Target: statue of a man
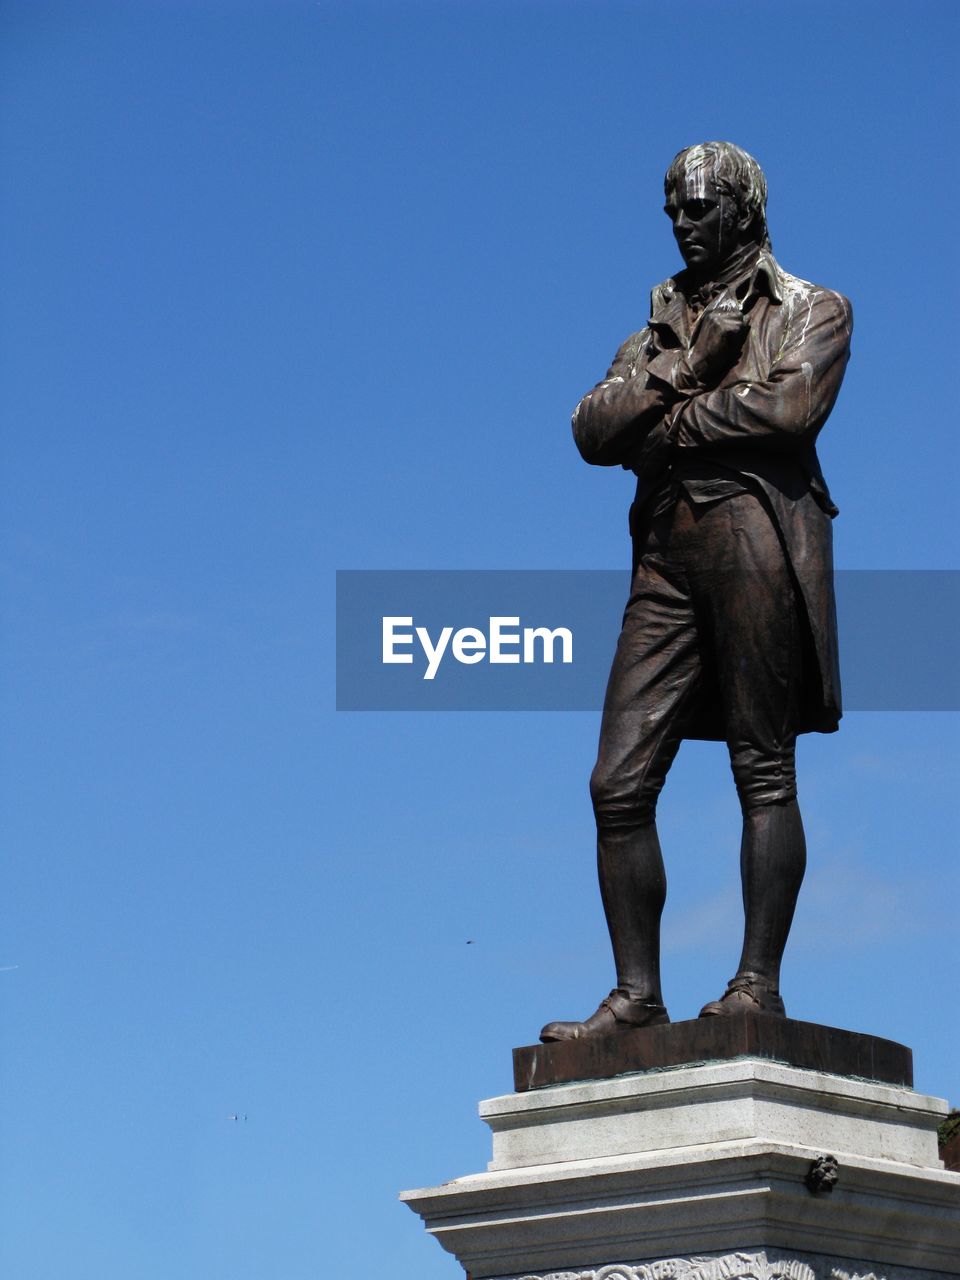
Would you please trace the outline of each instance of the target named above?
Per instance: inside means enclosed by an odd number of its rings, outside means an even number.
[[[682,738],[725,739],[743,814],[741,857],[745,928],[739,968],[720,999],[707,1004],[700,1015],[786,1014],[779,990],[780,965],[805,867],[805,839],[796,797],[795,745],[798,732],[835,730],[841,714],[832,572],[831,520],[836,514],[816,456],[815,441],[836,399],[849,353],[852,313],[845,297],[787,274],[773,258],[766,223],[766,182],[757,160],[729,142],[711,142],[680,151],[665,175],[665,207],[686,268],[653,290],[649,324],[622,344],[605,379],[581,400],[572,418],[575,441],[586,462],[634,470],[639,482],[630,515],[635,568],[606,695],[591,793],[597,822],[600,887],[615,959],[617,987],[584,1022],[551,1022],[540,1034],[546,1042],[606,1034],[668,1021],[660,983],[659,932],[666,882],[655,820],[656,801]]]

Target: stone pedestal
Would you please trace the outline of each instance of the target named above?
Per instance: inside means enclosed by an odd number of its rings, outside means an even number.
[[[531,1280],[871,1280],[921,1280],[960,1275],[960,1174],[945,1171],[937,1153],[936,1127],[947,1113],[947,1103],[905,1087],[790,1066],[760,1057],[743,1058],[553,1085],[488,1100],[479,1109],[493,1134],[493,1157],[486,1171],[402,1196],[442,1246],[457,1257],[472,1280],[492,1277]],[[825,1156],[836,1158],[836,1183],[810,1172],[832,1168]]]

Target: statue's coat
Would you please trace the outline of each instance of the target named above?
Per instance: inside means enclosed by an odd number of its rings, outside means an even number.
[[[714,388],[699,387],[686,359],[697,332],[690,275],[684,271],[653,289],[650,322],[622,344],[605,379],[582,399],[573,416],[574,435],[582,456],[589,462],[633,469],[639,478],[630,520],[636,560],[641,552],[648,510],[667,482],[695,470],[734,477],[761,494],[778,529],[795,579],[809,634],[809,649],[796,732],[836,730],[841,712],[831,521],[838,512],[830,497],[816,453],[816,439],[835,402],[849,354],[853,312],[843,296],[787,274],[765,250],[747,277],[715,288],[705,307],[738,307],[748,322],[749,332],[738,360]],[[709,698],[685,731],[685,737],[724,738],[717,705]]]

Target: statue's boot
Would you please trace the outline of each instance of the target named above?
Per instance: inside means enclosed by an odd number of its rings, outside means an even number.
[[[540,1034],[540,1041],[547,1043],[607,1035],[630,1031],[642,1027],[665,1024],[671,1021],[663,1004],[644,998],[639,998],[620,988],[615,988],[601,1003],[596,1012],[584,1021],[556,1021],[545,1025]]]
[[[748,1015],[762,1013],[785,1017],[785,1007],[778,989],[756,974],[746,973],[737,976],[729,982],[725,994],[718,1000],[706,1004],[700,1013],[699,1017]]]

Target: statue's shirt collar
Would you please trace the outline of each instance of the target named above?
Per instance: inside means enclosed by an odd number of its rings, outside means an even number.
[[[688,271],[682,271],[652,290],[650,327],[669,329],[684,343],[688,341],[692,324],[697,313],[724,292],[735,296],[740,306],[746,309],[751,301],[762,294],[778,306],[783,300],[783,273],[770,251],[762,248],[756,256],[751,256],[747,263],[734,264],[728,272],[713,281],[697,284]]]

